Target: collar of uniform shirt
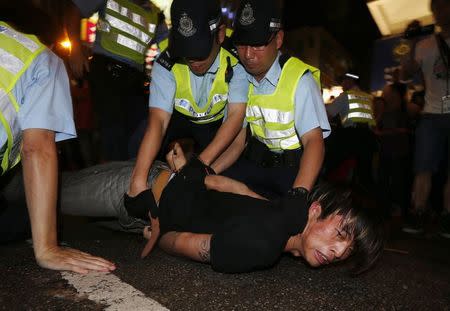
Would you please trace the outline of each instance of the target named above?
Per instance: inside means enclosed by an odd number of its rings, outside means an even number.
[[[253,84],[256,88],[266,80],[275,87],[277,86],[278,82],[281,72],[281,68],[279,62],[279,58],[282,52],[278,52],[278,54],[275,60],[269,70],[261,81],[258,82],[251,74],[248,74],[248,78],[249,82]]]
[[[206,73],[212,74],[216,74],[219,68],[220,57],[220,53],[218,53],[214,61],[210,67],[207,71]]]

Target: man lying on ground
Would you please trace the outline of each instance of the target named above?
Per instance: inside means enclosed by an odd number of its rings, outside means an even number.
[[[143,218],[142,206],[148,205],[153,231],[145,233],[150,240],[142,252],[143,257],[147,256],[160,237],[159,246],[168,253],[211,264],[214,271],[229,273],[237,273],[269,268],[275,265],[284,251],[296,256],[303,257],[313,268],[344,260],[351,256],[355,259],[355,273],[363,272],[372,266],[381,253],[383,242],[380,225],[376,223],[372,215],[358,203],[351,191],[340,190],[328,185],[318,186],[311,194],[303,193],[292,193],[276,201],[267,201],[255,194],[243,184],[222,176],[210,175],[208,167],[193,157],[187,164],[182,150],[177,143],[166,159],[176,173],[166,175],[160,183],[165,186],[156,189],[152,188],[135,198],[125,197],[125,205],[130,214]]]

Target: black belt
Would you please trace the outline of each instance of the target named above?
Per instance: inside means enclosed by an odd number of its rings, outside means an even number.
[[[139,74],[143,75],[143,71],[129,64],[119,61],[107,56],[100,54],[94,53],[93,60],[108,70],[113,76],[117,77],[121,77],[129,75]]]
[[[302,149],[290,150],[285,150],[279,153],[271,151],[267,146],[255,138],[252,137],[249,141],[246,148],[244,152],[244,157],[254,162],[260,166],[268,168],[285,167],[298,167],[300,158],[302,154]]]
[[[366,129],[370,129],[369,123],[356,122],[348,126],[343,127],[345,128],[355,128]]]

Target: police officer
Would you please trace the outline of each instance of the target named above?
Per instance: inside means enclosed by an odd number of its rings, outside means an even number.
[[[224,174],[241,181],[252,187],[257,192],[267,197],[280,196],[292,188],[294,192],[308,192],[314,184],[322,164],[324,152],[324,137],[328,136],[330,129],[320,91],[320,70],[306,64],[297,58],[284,54],[279,51],[283,41],[284,33],[282,29],[281,9],[274,0],[244,0],[241,4],[237,12],[233,37],[240,59],[247,71],[250,83],[249,96],[246,112],[246,120],[248,124],[248,143],[240,159]],[[214,163],[213,168],[218,171],[224,170],[240,152],[244,146],[243,131],[229,151],[229,157],[224,155],[218,162]]]
[[[63,62],[40,42],[36,36],[18,32],[19,27],[30,32],[33,28],[26,29],[26,23],[33,22],[39,19],[36,12],[28,10],[27,14],[33,13],[33,18],[30,22],[29,14],[25,19],[18,19],[15,13],[20,8],[17,1],[9,8],[2,8],[2,15],[8,23],[0,21],[0,144],[1,184],[8,181],[6,172],[13,173],[11,169],[21,161],[22,165],[25,192],[32,232],[34,254],[39,265],[45,268],[59,270],[69,270],[81,273],[92,271],[110,271],[115,269],[115,265],[103,259],[74,249],[59,247],[57,239],[56,213],[58,174],[57,154],[55,141],[65,140],[76,136],[72,113],[68,79]],[[0,210],[0,241],[16,238],[26,219],[17,219],[16,206],[6,206],[3,200]],[[8,15],[9,9],[13,10],[14,14]]]
[[[145,98],[143,90],[144,78],[144,63],[145,53],[154,37],[158,22],[158,11],[153,7],[148,7],[150,1],[134,0],[74,0],[70,7],[67,26],[72,42],[72,52],[69,60],[70,66],[75,77],[80,77],[86,69],[90,71],[89,80],[97,125],[100,132],[103,160],[124,160],[128,158],[128,141],[142,115],[146,110]],[[99,17],[93,51],[94,55],[90,65],[81,45],[79,32],[81,16],[88,17],[98,11]]]
[[[147,178],[149,169],[159,152],[161,158],[166,152],[166,148],[171,141],[181,138],[193,138],[201,161],[209,165],[227,148],[242,127],[248,90],[248,82],[245,76],[245,71],[236,58],[225,35],[225,26],[222,21],[220,4],[218,0],[174,0],[171,9],[172,26],[169,38],[169,47],[157,60],[152,70],[152,82],[150,88],[150,96],[148,124],[144,138],[141,144],[130,185],[129,195],[133,197],[147,189]]]
[[[368,190],[373,186],[372,169],[372,162],[373,156],[377,148],[376,138],[372,130],[376,123],[373,112],[372,103],[372,96],[362,91],[358,86],[359,76],[352,73],[347,73],[341,78],[343,91],[333,102],[326,107],[329,118],[340,117],[342,127],[334,131],[327,143],[327,152],[325,165],[328,172],[339,166],[343,160],[353,157],[357,160],[356,169],[356,173],[359,183]]]

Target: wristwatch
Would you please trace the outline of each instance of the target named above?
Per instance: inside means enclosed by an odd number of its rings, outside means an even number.
[[[297,198],[300,197],[306,196],[310,193],[309,192],[306,188],[302,187],[295,187],[297,188],[292,188],[286,193],[291,197]]]

